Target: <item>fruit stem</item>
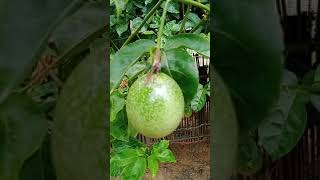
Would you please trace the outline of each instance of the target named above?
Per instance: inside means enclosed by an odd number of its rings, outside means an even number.
[[[161,21],[157,37],[157,44],[156,51],[154,56],[154,60],[152,68],[153,73],[157,73],[160,72],[161,66],[161,49],[160,51],[162,41],[162,37],[163,33],[164,25],[166,18],[166,16],[169,4],[171,0],[166,0],[161,19]]]
[[[152,72],[155,73],[159,73],[161,68],[161,52],[159,47],[157,47],[156,50],[154,58],[154,61],[152,67]]]

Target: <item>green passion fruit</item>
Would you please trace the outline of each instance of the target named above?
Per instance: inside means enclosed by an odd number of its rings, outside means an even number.
[[[184,99],[182,91],[177,83],[169,76],[163,73],[157,73],[155,74],[146,74],[138,78],[132,85],[129,89],[126,104],[126,109],[129,123],[140,133],[147,137],[158,138],[166,136],[173,132],[178,126],[182,119],[184,112]]]

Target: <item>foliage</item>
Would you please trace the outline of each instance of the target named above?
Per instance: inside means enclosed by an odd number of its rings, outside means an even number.
[[[213,134],[215,141],[213,145],[222,148],[219,153],[213,154],[213,159],[219,159],[222,154],[229,154],[232,158],[236,152],[234,150],[235,143],[239,143],[239,149],[242,149],[241,145],[236,139],[248,136],[252,131],[256,131],[259,125],[265,118],[269,109],[277,99],[280,87],[281,71],[281,54],[283,49],[282,34],[280,24],[274,7],[274,3],[270,1],[238,1],[226,0],[224,1],[215,1],[214,6],[214,19],[213,28],[215,45],[214,50],[215,54],[214,58],[213,65],[225,85],[229,91],[229,95],[232,97],[233,105],[228,107],[235,111],[238,125],[239,136],[228,136],[227,140],[224,133],[219,133]],[[228,171],[213,171],[213,178],[230,179],[232,168],[234,172],[237,164],[235,160],[233,165],[228,164]],[[218,127],[220,131],[234,134],[238,131],[232,124],[224,124],[216,122],[216,124],[223,124]],[[215,115],[215,121],[221,121],[225,119],[227,115],[218,112],[219,108],[214,109],[214,114],[220,114],[220,117]],[[241,138],[241,144],[248,144],[242,141],[250,138]],[[216,170],[218,170],[218,162],[214,161],[214,166],[217,166]],[[217,98],[218,94],[214,94],[213,99]],[[238,159],[242,157],[238,152]],[[274,38],[269,38],[271,33]],[[259,6],[259,11],[256,10]]]
[[[131,139],[127,142],[117,140],[113,141],[112,146],[111,158],[110,160],[111,176],[120,176],[124,179],[140,179],[144,176],[146,169],[150,169],[149,170],[152,176],[152,178],[156,177],[159,167],[159,162],[163,163],[176,162],[176,160],[172,152],[168,149],[169,141],[163,140],[160,142],[153,144],[151,149],[146,146],[135,138],[129,138]]]
[[[112,14],[110,15],[111,39],[113,39],[111,46],[112,48],[112,52],[116,52],[123,44],[126,40],[137,28],[142,22],[150,11],[157,3],[159,1],[151,0],[121,0],[119,1],[111,1],[111,10]],[[181,9],[184,8],[183,12],[186,12],[187,5],[182,4],[175,0],[172,0],[169,5],[168,9],[168,13],[166,19],[166,23],[164,27],[164,35],[161,40],[166,41],[166,38],[178,34],[182,29],[182,32],[189,31],[193,28],[199,24],[202,18],[206,18],[207,14],[198,8],[192,6],[190,13],[186,17],[183,28],[183,24],[184,18]],[[148,39],[155,40],[157,36],[157,32],[160,26],[160,21],[163,10],[164,4],[164,0],[162,0],[160,6],[161,8],[156,9],[154,14],[140,30],[137,36],[133,41],[140,39]],[[195,33],[208,33],[207,24],[203,24]],[[203,4],[208,3],[208,1],[202,1]],[[121,13],[117,14],[119,10]],[[206,17],[202,17],[203,14]]]
[[[10,180],[39,179],[57,180],[55,179],[74,179],[77,175],[77,179],[106,179],[107,163],[100,160],[105,158],[106,144],[105,138],[106,124],[103,120],[107,115],[106,105],[107,97],[105,90],[107,80],[106,76],[107,64],[104,58],[106,51],[107,12],[105,3],[99,0],[61,0],[44,2],[40,0],[26,1],[5,1],[0,4],[1,23],[0,30],[1,41],[0,60],[0,170],[0,179]]]
[[[215,128],[213,134],[214,139],[213,146],[217,148],[214,151],[214,179],[229,179],[231,175],[237,172],[246,175],[254,174],[260,171],[269,163],[264,157],[269,156],[274,162],[289,153],[296,145],[302,136],[307,124],[307,115],[306,104],[312,104],[320,113],[319,83],[320,67],[314,67],[302,77],[298,77],[294,72],[290,72],[285,66],[286,62],[282,58],[282,53],[284,49],[283,40],[279,18],[276,12],[274,2],[266,1],[238,1],[227,0],[214,2],[214,24],[213,28],[215,41],[213,66],[216,71],[215,78],[221,77],[222,81],[218,79],[214,81],[215,92],[213,96],[215,106],[214,111]],[[219,89],[223,84],[228,90],[224,91],[224,96],[231,96],[233,106],[226,106],[224,110],[221,109],[223,102]],[[233,163],[221,163],[221,161],[233,162],[229,159],[237,155],[238,160]],[[226,133],[235,133],[239,131],[238,135],[226,137]],[[236,111],[236,116],[227,117],[232,111]],[[234,145],[238,146],[238,152],[234,151]],[[233,122],[236,117],[237,122]]]
[[[113,53],[111,51],[110,94],[111,112],[110,127],[111,143],[110,168],[111,176],[115,177],[119,176],[123,179],[141,179],[148,170],[153,178],[157,175],[159,168],[159,163],[170,162],[176,162],[175,158],[172,152],[168,149],[170,141],[162,140],[154,144],[150,147],[141,142],[136,137],[138,132],[129,124],[126,112],[126,105],[127,93],[133,82],[139,77],[153,70],[156,60],[157,48],[160,48],[161,53],[159,56],[161,59],[160,67],[162,72],[172,77],[179,85],[183,93],[187,111],[192,113],[191,104],[193,104],[194,111],[198,111],[202,109],[210,87],[207,85],[200,90],[198,69],[191,55],[186,49],[193,50],[200,54],[203,54],[209,57],[210,47],[205,24],[193,33],[189,33],[192,28],[196,26],[201,20],[201,15],[206,15],[206,12],[198,8],[191,6],[187,7],[191,9],[188,14],[186,10],[187,5],[176,1],[171,1],[166,7],[163,1],[144,1],[135,0],[131,1],[114,1],[111,2],[113,13],[110,17],[110,21],[112,29],[111,36],[114,40],[112,44]],[[187,13],[184,20],[182,9]],[[167,16],[161,17],[164,11],[167,12]],[[161,21],[166,22],[161,27]],[[158,32],[162,29],[163,34]],[[135,32],[140,27],[140,31]],[[157,42],[157,37],[161,42]]]

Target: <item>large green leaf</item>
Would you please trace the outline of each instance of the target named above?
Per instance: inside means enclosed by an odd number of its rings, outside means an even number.
[[[115,120],[117,116],[118,112],[122,110],[125,104],[125,101],[124,96],[121,92],[117,91],[113,92],[110,96],[110,103],[111,107],[110,114],[110,120],[111,122]]]
[[[144,176],[147,166],[147,162],[145,158],[143,157],[137,157],[135,161],[124,168],[123,173],[122,180],[140,180]]]
[[[112,176],[116,177],[121,175],[123,172],[124,167],[135,162],[138,157],[138,152],[136,149],[128,148],[123,148],[122,150],[117,152],[118,153],[111,154],[110,163],[110,168],[111,176]]]
[[[126,76],[127,76],[129,80],[133,80],[135,78],[142,72],[146,69],[147,65],[146,66],[146,62],[142,61],[143,62],[138,62],[129,68],[127,72],[126,71]]]
[[[313,93],[310,97],[311,102],[318,111],[320,112],[320,95],[314,94]]]
[[[56,180],[56,178],[54,168],[52,164],[51,157],[50,144],[49,137],[51,137],[47,135],[43,143],[39,149],[29,158],[24,162],[23,166],[20,171],[20,176],[19,180]]]
[[[22,1],[18,0],[2,0],[0,3],[0,40],[0,101],[1,102],[9,95],[12,89],[25,78],[25,75],[31,71],[32,67],[40,57],[39,57],[44,47],[49,34],[62,19],[78,8],[83,0],[57,0],[53,1],[37,0],[26,0]]]
[[[162,68],[161,70],[165,73],[172,77],[179,85],[182,90],[186,103],[187,104],[193,99],[197,92],[198,85],[199,81],[199,75],[196,63],[195,62],[189,53],[185,50],[180,48],[175,48],[177,49],[172,49],[164,51],[164,53],[162,53],[161,64]]]
[[[204,106],[205,105],[207,92],[208,91],[206,87],[205,89],[202,84],[199,84],[198,87],[197,93],[195,97],[194,98],[191,102],[191,106],[192,110],[194,110],[196,112],[200,111]]]
[[[238,165],[238,172],[244,175],[248,176],[256,173],[262,168],[263,162],[263,158],[262,154],[257,145],[257,144],[252,136],[246,136],[241,138],[241,141],[239,145]]]
[[[230,178],[236,170],[237,160],[238,138],[238,124],[233,104],[228,89],[219,75],[219,74],[214,71],[213,67],[213,74],[214,90],[213,97],[214,101],[212,101],[210,106],[213,110],[210,115],[213,120],[210,124],[213,127],[211,137],[214,137],[212,141],[213,149],[212,147],[211,156],[214,160],[212,162],[212,179],[225,180],[230,180]]]
[[[110,63],[110,90],[112,91],[118,87],[122,79],[131,66],[135,64],[140,58],[144,54],[149,52],[149,51],[152,47],[156,47],[154,42],[150,40],[143,39],[134,42],[120,49],[114,56]]]
[[[281,76],[281,57],[284,49],[282,32],[279,17],[276,8],[275,1],[259,1],[243,0],[241,1],[227,0],[216,1],[214,5],[214,25],[212,26],[214,39],[214,45],[215,54],[213,64],[218,72],[224,80],[225,84],[229,87],[235,105],[240,127],[242,133],[247,133],[251,130],[256,128],[266,115],[270,107],[276,101],[279,94],[279,88]]]
[[[200,35],[196,34],[178,34],[180,35],[173,36],[168,38],[166,43],[164,47],[165,50],[169,50],[169,49],[182,47],[186,48],[191,49],[205,56],[210,57],[210,45],[209,40]]]
[[[260,143],[264,148],[271,156],[275,160],[285,155],[294,148],[297,143],[302,135],[306,126],[307,120],[307,115],[305,107],[305,99],[303,94],[300,94],[298,90],[293,88],[288,88],[297,85],[298,81],[295,75],[289,71],[285,71],[282,86],[283,84],[283,90],[281,91],[279,100],[268,116],[259,127],[259,131]]]
[[[147,167],[147,161],[145,157],[144,156],[144,150],[133,148],[126,146],[126,147],[119,150],[119,147],[118,150],[111,154],[110,163],[110,169],[111,175],[115,177],[117,176],[121,176],[121,179],[126,179],[139,180],[144,174]]]
[[[124,141],[128,141],[129,139],[128,126],[128,122],[125,114],[125,110],[121,110],[117,115],[116,119],[110,123],[110,135],[114,137],[113,138]]]
[[[50,37],[50,41],[54,42],[59,53],[59,54],[63,54],[67,51],[70,51],[86,38],[89,36],[96,33],[96,35],[90,39],[94,39],[102,34],[96,32],[102,29],[107,29],[108,20],[106,8],[103,4],[97,3],[87,3],[76,12],[64,20],[52,33]],[[88,43],[85,43],[82,47],[78,47],[77,52],[78,52],[88,47]]]
[[[98,53],[93,53],[81,62],[72,73],[64,85],[58,101],[56,107],[54,119],[52,139],[52,148],[53,158],[58,180],[68,180],[72,179],[83,180],[93,179],[98,180],[104,180],[108,177],[107,174],[108,169],[106,159],[106,153],[108,148],[106,144],[107,142],[106,137],[108,118],[108,110],[107,103],[109,102],[108,95],[106,88],[108,84],[108,79],[106,75],[108,69],[107,62],[105,58],[105,50]]]
[[[4,103],[0,105],[0,180],[19,180],[19,173],[25,160],[31,156],[40,146],[46,134],[47,130],[47,124],[44,116],[39,108],[28,96],[15,94],[10,96]]]

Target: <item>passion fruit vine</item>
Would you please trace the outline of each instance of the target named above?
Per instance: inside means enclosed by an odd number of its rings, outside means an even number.
[[[184,99],[182,91],[177,83],[169,76],[163,73],[155,73],[153,74],[146,74],[138,78],[129,89],[126,104],[126,109],[127,113],[128,121],[137,131],[147,137],[158,138],[166,136],[173,132],[178,126],[181,121],[184,114]]]

